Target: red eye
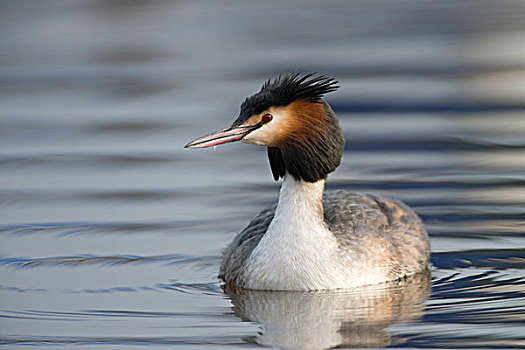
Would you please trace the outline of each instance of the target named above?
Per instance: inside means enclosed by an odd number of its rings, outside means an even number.
[[[264,124],[270,122],[273,118],[274,117],[270,114],[265,114],[262,118],[262,123]]]

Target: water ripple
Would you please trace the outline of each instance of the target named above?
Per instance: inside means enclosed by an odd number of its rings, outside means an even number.
[[[356,101],[353,103],[348,102],[342,103],[340,102],[332,103],[332,107],[336,113],[397,113],[426,113],[431,112],[444,114],[449,113],[458,114],[485,113],[489,113],[507,111],[525,111],[525,104],[515,103],[517,104],[493,103],[465,103],[450,101],[446,101],[446,103],[426,103],[422,104],[416,103],[393,103],[389,101],[374,101],[374,103],[363,103]]]
[[[209,294],[222,294],[222,289],[215,283],[187,283],[173,282],[168,284],[157,284],[157,287],[184,293]]]
[[[84,255],[38,258],[23,258],[19,257],[3,258],[0,259],[0,265],[21,268],[50,267],[57,266],[103,265],[110,266],[129,264],[136,264],[159,263],[166,265],[177,265],[191,263],[217,262],[221,258],[217,256],[191,256],[179,254],[166,255],[148,256],[121,255],[117,256],[99,256],[86,254]]]
[[[16,235],[21,234],[47,233],[58,234],[64,236],[83,234],[103,233],[114,232],[136,232],[140,233],[156,231],[161,231],[168,232],[176,230],[192,228],[209,224],[207,220],[178,220],[180,221],[158,222],[99,222],[62,222],[38,223],[11,225],[0,225],[0,232]]]
[[[59,166],[61,165],[69,167],[73,166],[80,167],[91,167],[98,165],[108,167],[113,167],[139,165],[157,163],[167,163],[181,160],[181,158],[176,156],[171,152],[162,153],[160,152],[144,152],[142,153],[68,153],[44,154],[36,154],[27,153],[20,155],[16,154],[12,155],[5,154],[0,156],[0,166],[8,166],[11,170],[15,167],[20,167],[40,165],[50,165]]]
[[[500,270],[514,268],[521,269],[525,269],[525,251],[522,249],[500,249],[496,250],[486,249],[481,250],[449,252],[433,253],[431,259],[435,267],[450,269],[472,267],[488,267]]]
[[[147,345],[182,345],[186,346],[195,345],[247,346],[242,337],[234,335],[215,335],[217,336],[181,337],[54,337],[50,336],[46,337],[28,337],[30,336],[20,337],[13,336],[5,337],[0,337],[0,345],[91,345]]]

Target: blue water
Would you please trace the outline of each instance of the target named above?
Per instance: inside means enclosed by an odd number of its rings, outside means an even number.
[[[49,1],[2,1],[0,5],[0,345],[7,348],[99,348],[122,349],[152,346],[156,348],[234,349],[264,346],[291,349],[316,349],[362,347],[469,348],[525,348],[525,42],[525,4],[513,1],[324,1],[207,2],[191,1]],[[240,102],[272,75],[294,70],[315,71],[338,78],[342,89],[326,97],[339,117],[347,140],[342,165],[329,178],[327,189],[339,188],[400,198],[420,214],[430,234],[433,254],[430,275],[401,282],[341,292],[281,293],[224,290],[216,277],[222,248],[264,206],[277,200],[279,184],[272,180],[264,149],[239,143],[199,152],[182,149],[187,141],[227,125],[237,117]]]

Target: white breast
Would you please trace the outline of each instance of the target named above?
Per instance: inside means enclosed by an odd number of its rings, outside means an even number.
[[[252,289],[281,290],[313,290],[343,288],[348,287],[346,280],[346,267],[342,263],[335,237],[329,230],[323,220],[322,196],[324,188],[324,180],[313,183],[295,180],[288,173],[284,179],[275,216],[266,233],[248,259],[245,274],[246,287]]]

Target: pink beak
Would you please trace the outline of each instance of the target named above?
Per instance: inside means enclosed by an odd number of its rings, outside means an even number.
[[[192,141],[185,145],[185,148],[205,148],[233,142],[241,140],[245,136],[258,127],[258,125],[253,126],[249,126],[233,127],[221,130],[207,135],[196,139]]]

